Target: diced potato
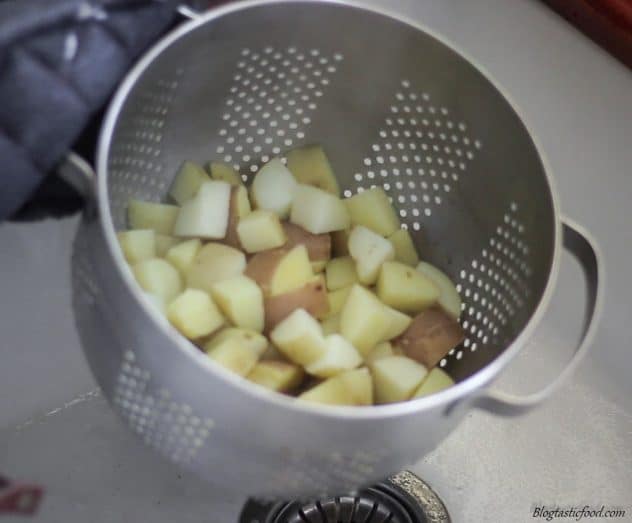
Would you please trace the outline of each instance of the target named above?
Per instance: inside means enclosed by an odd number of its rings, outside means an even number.
[[[349,256],[344,256],[346,257],[334,258],[328,262],[326,268],[326,278],[328,290],[333,291],[341,288],[350,286],[359,281],[358,278],[354,260]]]
[[[131,230],[118,232],[117,236],[120,247],[127,262],[132,265],[143,260],[156,257],[156,235],[154,230],[145,229],[143,230]]]
[[[169,235],[161,234],[155,234],[156,254],[157,257],[164,257],[169,249],[182,241],[181,239]]]
[[[331,316],[340,314],[346,302],[352,288],[352,286],[348,286],[328,293],[329,312],[328,316]]]
[[[193,263],[186,272],[185,278],[188,287],[197,288],[211,293],[213,284],[219,281],[232,278],[243,273],[246,267],[246,259],[244,253],[234,248],[218,243],[210,242],[201,247],[197,254]]]
[[[395,355],[393,348],[390,342],[386,341],[378,344],[370,351],[366,357],[366,361],[369,363],[378,359]]]
[[[415,317],[406,331],[399,337],[393,341],[394,346],[402,349],[407,356],[430,368],[435,367],[446,354],[464,340],[465,336],[464,331],[456,320],[447,314],[440,307],[433,307],[422,312]]]
[[[170,248],[165,257],[169,262],[173,265],[184,275],[193,263],[202,245],[200,239],[191,239],[178,244],[171,248]]]
[[[224,319],[218,308],[210,297],[206,292],[195,289],[187,289],[173,300],[168,306],[167,311],[167,316],[172,325],[182,334],[189,339],[193,339],[208,335],[217,329],[224,323]]]
[[[181,205],[195,196],[204,181],[210,181],[208,174],[198,165],[189,161],[184,161],[180,167],[170,188],[169,195],[176,202]]]
[[[330,235],[326,233],[320,234],[312,234],[299,226],[288,222],[284,222],[283,226],[287,239],[287,243],[285,247],[288,249],[298,245],[304,245],[307,249],[309,258],[313,265],[316,263],[323,263],[323,268],[325,263],[331,258],[331,239]],[[314,269],[314,272],[321,272],[322,269],[318,270]]]
[[[448,276],[437,268],[430,264],[425,262],[420,262],[417,266],[417,270],[423,274],[429,279],[438,287],[440,294],[438,300],[438,304],[451,316],[455,319],[458,319],[461,313],[462,305],[461,299],[455,286]]]
[[[340,193],[339,185],[323,149],[321,145],[307,145],[290,150],[287,154],[287,164],[289,169],[295,177],[298,182],[304,184],[316,187],[331,193],[339,197]]]
[[[263,335],[251,329],[231,327],[226,327],[221,330],[203,345],[205,352],[209,352],[224,342],[229,339],[236,339],[239,343],[253,351],[258,357],[262,357],[267,350],[268,346],[268,341]]]
[[[394,259],[395,254],[392,244],[386,239],[367,228],[363,226],[355,226],[349,237],[349,250],[351,257],[356,261],[356,271],[360,282],[367,285],[373,284],[377,280],[380,268],[384,262]]]
[[[325,378],[331,377],[342,372],[353,369],[361,365],[363,361],[362,357],[350,342],[338,334],[331,334],[325,338],[326,350],[322,356],[304,368],[310,374],[318,377]]]
[[[223,342],[214,347],[213,349],[207,352],[208,357],[225,368],[243,377],[247,376],[253,370],[257,363],[258,357],[256,353],[248,347],[243,344],[238,338],[228,338]]]
[[[276,326],[271,333],[271,339],[278,349],[290,360],[302,366],[309,365],[323,356],[327,349],[320,325],[313,317],[303,309],[297,309]]]
[[[305,284],[304,286],[289,292],[273,296],[269,296],[264,299],[265,317],[265,332],[269,332],[280,322],[296,309],[304,309],[310,314],[316,318],[320,318],[326,316],[329,310],[329,304],[324,282],[322,277],[313,277],[312,280]]]
[[[419,263],[419,259],[417,251],[408,230],[403,229],[399,229],[391,235],[388,238],[394,248],[395,254],[395,260],[410,266],[414,267]]]
[[[351,217],[351,221],[353,225],[361,225],[384,237],[388,237],[400,228],[400,223],[396,213],[390,202],[388,197],[382,188],[376,187],[362,192],[355,195],[345,201]]]
[[[132,199],[129,203],[128,208],[128,221],[129,229],[151,229],[158,233],[165,234],[172,234],[179,211],[178,207],[174,205],[163,204]]]
[[[428,373],[412,397],[417,398],[433,394],[454,385],[454,380],[446,373],[442,369],[435,367]]]
[[[373,384],[371,376],[367,368],[363,367],[342,373],[330,378],[315,386],[298,396],[299,400],[323,404],[334,405],[365,406],[373,404]]]
[[[173,232],[176,236],[185,237],[196,237],[210,239],[220,239],[225,237],[227,230],[229,214],[231,187],[228,183],[221,181],[208,181],[202,183],[195,196],[184,203],[178,213]],[[160,231],[169,233],[172,231]]]
[[[328,317],[326,319],[322,320],[321,325],[323,333],[326,336],[333,334],[338,334],[340,331],[340,314],[336,314]]]
[[[316,274],[320,273],[324,271],[326,267],[327,261],[323,261],[313,262],[312,260],[311,264],[313,273]]]
[[[231,196],[229,208],[229,216],[226,234],[224,241],[227,245],[241,249],[242,247],[237,230],[240,219],[251,213],[251,209],[246,186],[240,185],[231,187]]]
[[[313,274],[305,245],[299,245],[288,251],[283,249],[264,251],[253,256],[248,263],[245,274],[255,280],[261,287],[265,294],[273,296],[286,293],[302,287],[313,278]]]
[[[168,262],[162,259],[157,258],[153,258],[138,262],[133,267],[133,272],[136,279],[140,286],[146,291],[159,297],[168,303],[180,293],[182,289],[182,284],[179,272]]]
[[[213,284],[211,293],[214,299],[217,303],[222,311],[231,322],[238,327],[250,329],[258,332],[262,332],[264,327],[264,312],[263,293],[257,284],[251,279],[242,275],[217,282]]]
[[[241,177],[237,171],[231,166],[227,164],[218,162],[210,162],[205,166],[212,179],[226,182],[233,186],[238,186],[243,185]]]
[[[334,231],[330,233],[332,245],[332,255],[335,257],[341,257],[349,255],[348,241],[350,233],[350,229],[344,229],[346,230]]]
[[[385,262],[380,270],[376,288],[377,294],[381,301],[387,305],[404,312],[415,313],[427,308],[436,302],[440,294],[438,287],[422,273],[400,262]]]
[[[390,321],[389,326],[384,336],[383,341],[388,341],[402,334],[410,325],[412,321],[411,317],[384,304],[385,309],[385,313],[389,318]]]
[[[313,234],[317,234],[346,229],[350,226],[349,212],[341,199],[320,189],[306,185],[298,185],[295,189],[290,218],[291,222],[302,227]]]
[[[251,192],[254,204],[256,208],[272,211],[282,218],[288,216],[292,203],[295,189],[297,185],[296,180],[292,174],[278,158],[273,158],[260,169],[254,178],[252,183]]]
[[[341,333],[364,357],[378,343],[384,340],[386,334],[390,328],[391,318],[384,306],[372,292],[356,283],[352,288],[341,313]]]
[[[402,356],[388,356],[390,357],[378,358],[371,363],[370,367],[375,389],[375,399],[376,403],[381,404],[403,401],[410,399],[422,382],[427,373],[426,367],[409,358]]]
[[[246,252],[253,253],[279,247],[285,244],[287,240],[284,230],[280,223],[278,215],[271,211],[265,210],[257,210],[240,219],[237,229],[240,242]]]
[[[303,369],[299,366],[290,363],[279,361],[260,361],[248,375],[247,379],[265,388],[279,392],[287,392],[297,387],[302,382],[304,375]]]

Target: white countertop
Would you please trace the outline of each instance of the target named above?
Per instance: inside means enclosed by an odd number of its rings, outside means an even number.
[[[632,519],[632,382],[629,378],[632,360],[627,328],[632,316],[630,262],[632,255],[632,73],[539,2],[531,0],[410,0],[392,3],[394,9],[421,22],[460,47],[509,92],[542,145],[553,170],[564,213],[593,231],[604,251],[608,281],[604,317],[591,352],[576,375],[543,407],[521,418],[501,419],[474,411],[438,449],[414,467],[442,496],[455,522],[484,521],[531,521],[531,509],[537,503],[568,505],[623,505]],[[96,386],[86,366],[75,334],[70,304],[69,255],[76,218],[35,224],[0,224],[0,330],[3,342],[0,376],[0,471],[13,477],[45,484],[48,492],[36,521],[74,523],[162,521],[234,523],[243,501],[184,475],[157,459],[125,430],[101,398],[93,393]],[[578,268],[566,255],[555,300],[541,330],[497,385],[508,390],[529,390],[538,384],[524,383],[525,369],[538,369],[544,380],[557,372],[577,332],[581,289]]]

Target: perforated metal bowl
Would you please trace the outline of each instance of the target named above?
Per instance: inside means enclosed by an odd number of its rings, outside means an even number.
[[[562,220],[545,160],[517,111],[500,89],[467,59],[430,32],[391,15],[341,2],[261,2],[236,3],[206,13],[178,28],[149,51],[122,83],[106,116],[99,147],[94,205],[85,215],[76,240],[73,262],[75,315],[86,355],[102,390],[133,431],[165,457],[209,479],[251,495],[286,497],[311,494],[342,493],[394,473],[434,448],[472,405],[507,414],[518,413],[542,401],[580,360],[590,340],[601,301],[597,286],[600,270],[597,249],[581,229]],[[465,305],[461,321],[468,335],[466,341],[441,362],[459,384],[436,395],[410,402],[370,408],[340,408],[306,405],[257,387],[215,366],[144,303],[116,243],[115,230],[126,228],[125,213],[129,198],[164,201],[174,171],[183,159],[218,159],[235,164],[247,182],[262,163],[292,147],[309,142],[324,143],[346,197],[377,184],[387,191],[424,259],[441,266],[457,283]],[[567,369],[547,389],[526,398],[515,398],[487,390],[487,385],[518,352],[545,312],[558,270],[562,237],[583,263],[588,276],[587,315],[582,341]]]

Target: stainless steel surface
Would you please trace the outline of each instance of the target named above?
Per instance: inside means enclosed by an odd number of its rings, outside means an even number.
[[[167,459],[212,481],[220,469],[225,486],[247,494],[276,497],[346,492],[396,472],[432,450],[458,424],[466,409],[453,406],[479,400],[484,387],[519,351],[545,312],[559,266],[560,223],[555,193],[537,145],[513,107],[494,84],[449,46],[409,22],[349,4],[318,2],[245,2],[214,10],[179,28],[154,47],[126,77],[106,116],[98,154],[98,216],[86,216],[76,238],[73,268],[77,325],[88,361],[103,391],[133,431]],[[378,184],[387,191],[425,258],[445,269],[458,283],[464,302],[462,324],[468,333],[465,343],[441,362],[459,384],[441,393],[412,402],[364,409],[315,407],[261,389],[215,366],[146,305],[119,251],[114,230],[124,228],[129,198],[164,200],[177,165],[187,157],[198,161],[219,156],[239,169],[247,181],[263,162],[290,147],[307,142],[325,143],[346,196]],[[594,299],[584,329],[586,336],[570,365],[575,365],[591,341],[601,299]],[[594,297],[598,294],[599,255],[587,240],[593,251],[588,274]],[[549,395],[555,384],[514,409],[534,405]],[[483,406],[511,408],[497,395]],[[380,429],[386,421],[396,438]],[[256,31],[263,24],[270,32]]]
[[[393,3],[393,8],[422,22],[468,51],[519,102],[524,117],[540,140],[556,178],[563,209],[594,231],[603,249],[610,283],[605,302],[605,313],[593,347],[575,375],[543,407],[518,418],[504,419],[473,411],[437,449],[417,464],[414,470],[431,483],[446,502],[454,521],[529,521],[534,502],[599,503],[629,506],[632,420],[628,323],[631,316],[632,279],[629,274],[632,239],[629,227],[630,215],[632,148],[628,147],[632,130],[632,74],[537,2],[489,0],[443,3],[415,1]],[[44,483],[49,488],[38,521],[49,522],[198,521],[234,522],[245,499],[225,494],[220,483],[207,486],[160,461],[131,436],[100,397],[88,394],[95,386],[79,349],[69,307],[68,251],[76,221],[0,225],[0,286],[7,297],[0,302],[0,327],[5,341],[0,383],[0,469],[12,477]],[[503,374],[498,388],[518,393],[530,392],[559,373],[568,340],[580,330],[581,274],[570,259],[563,258],[558,289],[540,331]],[[16,433],[16,426],[35,420]]]

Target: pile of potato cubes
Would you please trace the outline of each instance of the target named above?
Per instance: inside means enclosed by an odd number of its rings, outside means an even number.
[[[168,193],[174,204],[131,200],[128,209],[129,230],[117,233],[121,249],[146,297],[168,320],[175,329],[205,352],[214,362],[267,389],[296,396],[301,400],[323,404],[360,406],[400,402],[434,393],[453,384],[452,379],[436,365],[449,351],[463,341],[464,334],[458,322],[462,304],[454,285],[442,271],[420,260],[408,231],[403,229],[386,193],[378,186],[341,200],[338,182],[322,147],[311,145],[287,151],[286,162],[274,157],[258,171],[249,189],[231,166],[213,162],[203,168],[191,162],[183,162]]]

